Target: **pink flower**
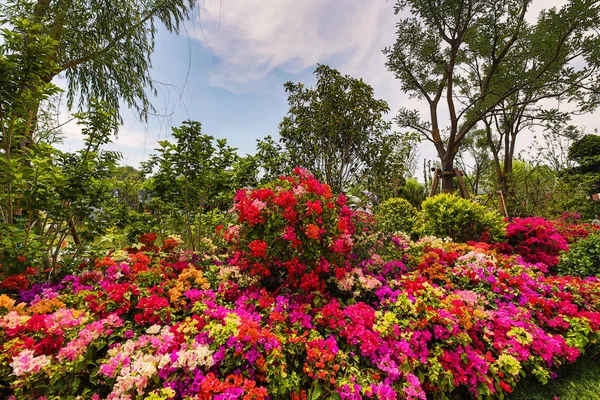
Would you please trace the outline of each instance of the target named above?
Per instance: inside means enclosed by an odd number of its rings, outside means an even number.
[[[39,372],[42,368],[50,364],[51,362],[50,358],[45,355],[38,356],[34,356],[34,351],[28,349],[21,351],[18,355],[14,356],[12,360],[9,364],[13,369],[13,375],[18,377],[24,374],[29,373],[35,373]]]

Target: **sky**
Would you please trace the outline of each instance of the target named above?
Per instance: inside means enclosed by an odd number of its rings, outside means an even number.
[[[313,72],[317,64],[327,64],[343,73],[362,79],[374,88],[375,97],[387,101],[391,110],[387,118],[392,118],[402,106],[424,110],[426,106],[401,92],[399,83],[385,67],[386,56],[381,51],[395,42],[395,25],[401,17],[394,14],[393,0],[200,0],[193,16],[178,36],[160,28],[156,36],[152,75],[156,82],[160,95],[152,101],[160,115],[150,117],[147,123],[141,123],[131,111],[123,110],[124,122],[115,141],[106,148],[123,152],[122,164],[138,167],[140,162],[147,160],[159,140],[170,139],[170,129],[188,119],[202,122],[202,132],[218,138],[224,138],[242,154],[254,154],[256,140],[269,136],[278,137],[278,126],[288,110],[287,98],[283,85],[287,81],[302,82],[311,87],[315,82]],[[77,126],[71,122],[63,128],[65,135],[64,150],[78,150],[83,142]],[[564,4],[562,0],[534,0],[528,16],[533,20],[541,9]],[[594,114],[575,118],[575,123],[591,132],[600,125]],[[419,144],[421,158],[436,159],[436,154],[430,141]],[[522,135],[519,145],[521,149],[527,147],[532,135]]]

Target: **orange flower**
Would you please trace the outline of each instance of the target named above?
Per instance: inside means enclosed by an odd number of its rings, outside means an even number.
[[[1,294],[3,295],[0,295],[0,308],[5,308],[9,310],[14,306],[15,302],[15,300],[13,300],[6,295],[5,294]]]
[[[305,232],[304,232],[307,237],[311,239],[319,239],[320,230],[319,229],[316,225],[312,224],[308,224],[306,228],[305,227]]]

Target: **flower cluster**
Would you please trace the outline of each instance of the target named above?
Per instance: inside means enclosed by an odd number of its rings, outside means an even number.
[[[343,277],[349,269],[349,260],[353,245],[352,235],[355,231],[351,211],[346,205],[346,198],[341,194],[335,199],[329,186],[321,183],[304,170],[296,168],[292,177],[283,177],[269,187],[253,190],[239,190],[235,196],[234,209],[238,216],[237,224],[224,230],[224,236],[231,244],[236,253],[229,263],[260,277],[263,285],[273,290],[277,290],[283,285],[293,288],[299,288],[306,292],[317,290],[324,291],[329,279]]]
[[[568,250],[568,245],[567,241],[555,228],[553,223],[543,218],[533,217],[526,218],[514,218],[508,225],[506,229],[507,242],[503,250],[508,253],[514,252],[522,256],[526,262],[536,263],[540,262],[550,267],[556,266],[559,262],[560,252]]]

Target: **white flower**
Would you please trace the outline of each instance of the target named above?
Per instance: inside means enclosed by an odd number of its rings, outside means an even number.
[[[150,326],[146,331],[146,333],[153,335],[154,335],[160,332],[162,327],[159,325],[155,325],[157,324]]]

